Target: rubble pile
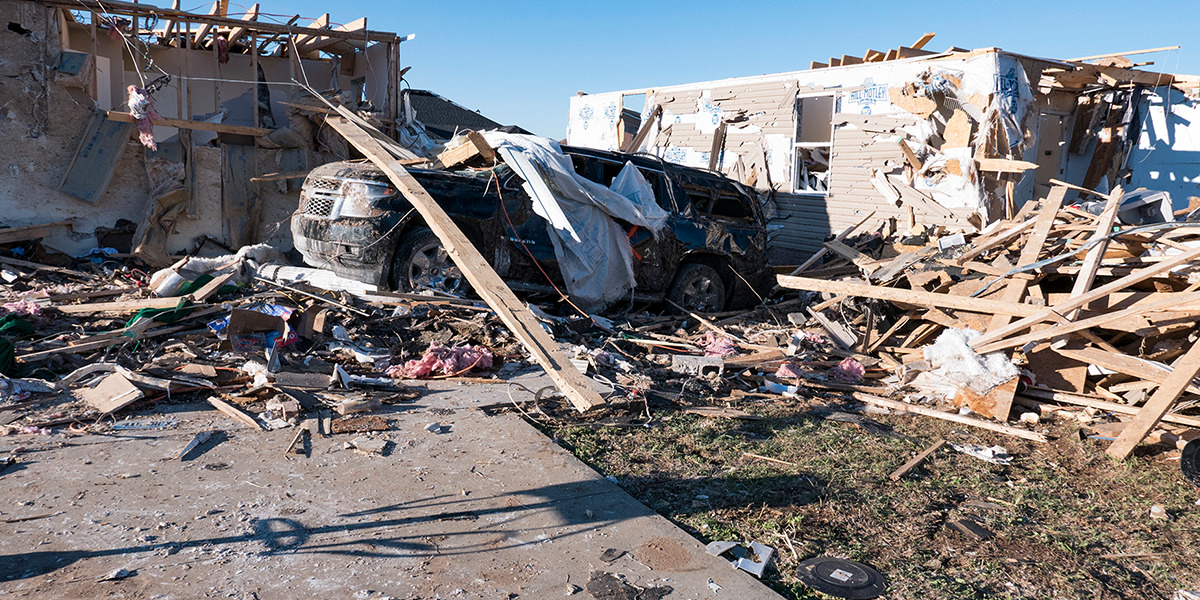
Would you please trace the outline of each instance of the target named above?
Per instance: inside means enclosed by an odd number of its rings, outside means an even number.
[[[1144,189],[1125,192],[1119,188],[1106,195],[1061,183],[1046,197],[975,236],[942,236],[921,226],[884,223],[877,232],[850,238],[856,244],[827,241],[825,263],[807,265],[779,278],[782,287],[823,294],[810,315],[844,348],[858,350],[892,369],[891,389],[912,398],[942,398],[989,419],[1035,424],[1047,415],[1069,411],[1105,438],[1118,438],[1108,453],[1123,459],[1147,434],[1180,447],[1195,436],[1179,428],[1200,425],[1200,419],[1185,413],[1196,404],[1194,377],[1200,370],[1200,346],[1194,336],[1200,275],[1193,266],[1200,253],[1200,223],[1188,220],[1189,210],[1173,214],[1169,206]],[[1079,203],[1063,205],[1068,186],[1082,193]]]
[[[579,414],[549,388],[500,408],[560,419],[646,422],[665,409],[747,419],[755,403],[831,395],[1046,442],[1052,417],[1084,425],[1097,436],[1117,439],[1109,453],[1126,454],[1147,436],[1182,447],[1200,418],[1188,414],[1200,392],[1193,323],[1200,314],[1200,277],[1189,267],[1200,254],[1200,228],[1190,220],[1122,224],[1117,215],[1126,194],[1117,189],[1089,213],[1087,204],[1063,206],[1061,189],[976,236],[938,236],[937,229],[876,222],[827,243],[827,255],[778,277],[782,290],[756,309],[699,315],[671,305],[648,305],[608,318],[581,313],[565,302],[529,307],[579,370],[604,391],[605,407]],[[224,257],[181,260],[171,268],[148,274],[135,256],[59,267],[5,258],[10,283],[3,295],[4,383],[1,407],[5,434],[71,432],[119,425],[123,412],[161,402],[204,399],[245,426],[263,429],[297,426],[308,432],[362,432],[358,419],[388,403],[410,401],[422,392],[412,379],[449,378],[467,382],[500,382],[528,367],[525,349],[485,302],[441,293],[397,294],[347,284],[327,271],[258,263],[272,257],[245,251]]]

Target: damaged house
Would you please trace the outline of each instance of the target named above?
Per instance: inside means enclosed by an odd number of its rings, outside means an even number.
[[[197,252],[213,254],[264,241],[285,252],[293,246],[287,220],[297,206],[302,179],[315,166],[351,157],[345,140],[319,123],[331,108],[302,90],[303,83],[376,125],[415,158],[429,155],[438,143],[424,131],[408,98],[400,95],[399,45],[408,38],[368,29],[366,18],[336,25],[328,13],[314,20],[268,18],[257,3],[236,15],[225,0],[214,2],[206,14],[125,2],[3,0],[0,4],[0,110],[0,135],[8,142],[0,185],[0,197],[7,198],[3,224],[25,232],[9,232],[11,240],[43,238],[45,246],[76,257],[96,248],[132,249],[151,264],[170,263],[169,255]]]
[[[992,48],[933,52],[923,48],[934,35],[928,33],[912,46],[812,63],[810,70],[572,97],[567,143],[597,148],[647,152],[676,163],[718,170],[763,192],[773,192],[771,254],[775,264],[795,264],[817,250],[828,236],[869,220],[894,218],[893,225],[904,234],[916,224],[945,226],[949,231],[973,232],[1012,215],[1026,202],[1045,196],[1053,179],[1104,192],[1116,186],[1168,193],[1174,209],[1188,208],[1191,197],[1200,196],[1200,164],[1194,159],[1200,124],[1195,117],[1200,104],[1200,77],[1147,72],[1125,56],[1153,52],[1140,51],[1062,60],[1036,58]],[[1163,202],[1160,194],[1130,195],[1146,202]],[[641,120],[623,118],[632,109],[641,109]]]

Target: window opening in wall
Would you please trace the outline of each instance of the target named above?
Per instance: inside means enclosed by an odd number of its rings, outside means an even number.
[[[621,103],[622,107],[620,123],[620,148],[626,148],[636,135],[641,125],[641,116],[644,111],[646,96],[643,92],[642,94],[627,94],[622,96]]]
[[[801,96],[796,102],[796,119],[797,127],[794,148],[795,152],[793,186],[795,192],[828,193],[830,176],[830,164],[832,133],[832,119],[837,99],[832,95]]]
[[[367,84],[366,77],[361,77],[351,80],[352,89],[358,105],[361,106],[366,105],[368,101],[367,92]]]

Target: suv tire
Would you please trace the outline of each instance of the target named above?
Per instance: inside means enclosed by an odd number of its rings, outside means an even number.
[[[389,283],[394,290],[405,292],[417,291],[425,287],[454,295],[462,295],[470,286],[444,248],[440,240],[429,228],[421,227],[408,232],[400,241],[394,254],[389,279]]]
[[[684,309],[695,312],[720,312],[724,307],[727,299],[725,285],[718,272],[711,266],[699,263],[691,263],[683,266],[678,272],[667,294],[667,298]]]

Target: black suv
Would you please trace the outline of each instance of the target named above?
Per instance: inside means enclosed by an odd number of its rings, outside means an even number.
[[[765,258],[766,227],[755,192],[719,174],[665,162],[657,157],[563,146],[578,174],[607,187],[628,161],[633,163],[654,189],[657,202],[671,215],[657,239],[647,230],[621,222],[633,247],[636,285],[632,293],[634,300],[656,302],[667,298],[690,310],[709,312],[751,305],[775,283]],[[303,185],[300,203],[290,222],[295,246],[311,266],[331,270],[342,276],[404,292],[428,287],[453,293],[465,292],[468,284],[420,216],[379,169],[369,162],[350,161],[326,164],[311,171]],[[446,170],[410,169],[410,173],[438,202],[514,291],[552,292],[552,284],[565,291],[545,219],[535,213],[519,177],[505,164],[490,169]]]

